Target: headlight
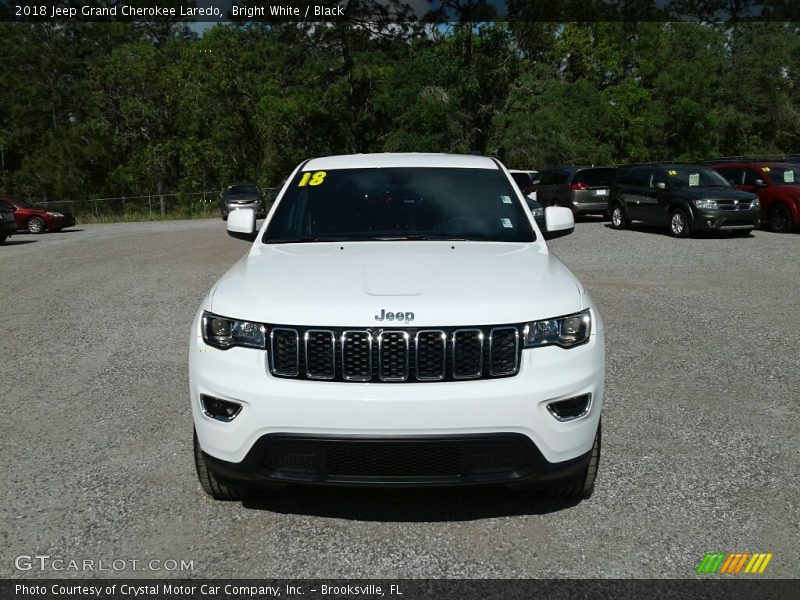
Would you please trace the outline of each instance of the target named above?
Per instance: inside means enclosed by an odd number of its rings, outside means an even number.
[[[61,213],[59,212],[49,212],[49,211],[45,213],[53,217],[61,217],[65,216]]]
[[[693,200],[693,204],[694,204],[696,208],[705,209],[717,209],[718,205],[716,200],[702,199]]]
[[[566,348],[577,346],[588,341],[591,331],[591,319],[590,310],[586,309],[582,312],[567,316],[527,323],[524,329],[524,347],[537,347],[551,345],[556,345]]]
[[[261,349],[265,348],[266,328],[263,324],[225,318],[204,311],[202,319],[202,333],[204,341],[209,345],[223,350],[236,346],[248,347]]]
[[[756,198],[751,201],[751,209],[755,209],[760,208],[760,203],[758,198]]]

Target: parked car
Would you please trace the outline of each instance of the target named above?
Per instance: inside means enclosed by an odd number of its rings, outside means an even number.
[[[562,166],[557,168],[547,170],[542,172],[537,187],[537,200],[545,206],[562,206],[570,208],[575,215],[588,214],[604,214],[607,207],[610,187],[614,180],[616,172],[614,167],[602,167]]]
[[[546,226],[544,208],[542,204],[535,200],[531,200],[527,195],[525,198],[528,207],[541,231],[546,231]]]
[[[264,194],[258,185],[254,183],[244,183],[229,186],[223,191],[220,203],[221,214],[222,220],[227,220],[228,216],[232,210],[247,208],[254,210],[258,218],[266,217]]]
[[[536,184],[539,180],[540,175],[538,171],[516,170],[509,170],[513,180],[527,198],[533,201],[538,201]]]
[[[676,237],[686,237],[693,231],[729,231],[746,235],[759,224],[759,198],[754,194],[734,189],[725,179],[714,170],[705,166],[686,164],[649,164],[645,165],[632,165],[619,170],[609,198],[608,211],[611,217],[611,226],[616,229],[623,229],[632,221],[639,221],[656,225],[668,226],[671,234]]]
[[[13,212],[17,230],[26,230],[34,234],[41,234],[47,230],[56,232],[76,224],[75,218],[70,212],[38,207],[24,200],[10,196],[0,196],[0,205]]]
[[[757,194],[760,202],[762,220],[773,232],[787,233],[800,224],[800,164],[769,162],[714,162],[708,164],[738,189]]]
[[[0,245],[10,236],[16,232],[16,226],[13,212],[0,203]]]
[[[276,200],[271,220],[257,232],[254,210],[232,210],[227,223],[228,234],[251,242],[250,252],[219,280],[198,308],[190,335],[189,388],[194,425],[194,457],[200,485],[214,499],[238,499],[254,486],[291,484],[382,487],[496,485],[548,487],[565,496],[579,498],[590,494],[598,468],[605,365],[604,330],[597,309],[583,285],[549,250],[545,239],[572,232],[575,218],[566,208],[545,208],[546,227],[541,236],[511,179],[494,159],[471,155],[381,153],[315,158],[298,165]]]

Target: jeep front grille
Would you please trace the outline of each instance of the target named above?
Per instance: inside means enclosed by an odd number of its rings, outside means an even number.
[[[277,377],[334,381],[387,383],[453,381],[514,376],[519,370],[520,350],[520,324],[498,326],[419,329],[414,328],[366,329],[278,326],[271,328],[269,348],[269,366],[271,374]]]

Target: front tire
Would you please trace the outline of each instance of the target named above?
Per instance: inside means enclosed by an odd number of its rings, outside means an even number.
[[[792,225],[791,214],[787,207],[781,204],[776,204],[770,209],[769,216],[770,229],[774,232],[779,233],[789,233],[792,229]]]
[[[222,212],[221,215],[221,217],[223,221],[227,221],[228,217],[228,213],[226,212]]]
[[[599,466],[601,447],[601,423],[599,422],[593,445],[589,462],[584,470],[577,476],[572,479],[567,481],[559,487],[554,490],[554,495],[560,498],[569,499],[577,499],[588,498],[592,494]]]
[[[2,245],[5,241],[7,239],[8,235],[0,235],[0,245]]]
[[[28,219],[26,226],[29,233],[34,234],[39,234],[44,233],[46,228],[44,220],[39,217],[35,216]]]
[[[198,479],[203,489],[208,495],[217,500],[241,500],[248,496],[248,490],[242,487],[233,485],[220,481],[208,467],[208,465],[199,445],[196,432],[193,433],[193,441],[195,465]]]
[[[620,203],[615,203],[611,211],[610,217],[611,221],[611,227],[618,230],[627,228],[630,223],[626,216],[623,208]]]
[[[669,228],[671,236],[678,238],[687,238],[690,232],[689,220],[685,212],[681,209],[674,209],[670,215],[670,221]]]

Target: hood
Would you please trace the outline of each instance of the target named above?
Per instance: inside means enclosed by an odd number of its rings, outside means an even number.
[[[676,189],[676,193],[681,194],[690,199],[705,199],[751,201],[757,198],[756,194],[739,190],[732,188],[710,187],[685,187]]]
[[[464,242],[385,242],[370,242],[258,245],[222,277],[213,292],[211,311],[220,315],[273,324],[343,327],[394,326],[434,327],[515,323],[558,316],[578,311],[582,308],[581,288],[569,270],[540,244]],[[389,313],[413,313],[413,321],[379,321],[374,317]]]

